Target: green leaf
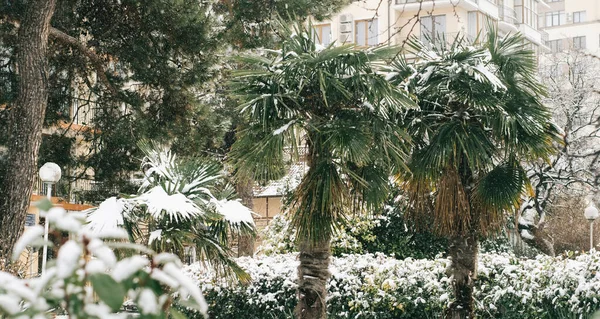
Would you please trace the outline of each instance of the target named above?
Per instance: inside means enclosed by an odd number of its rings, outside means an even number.
[[[44,198],[35,203],[35,206],[41,211],[49,211],[53,206],[51,202],[46,198]]]
[[[170,311],[170,318],[175,319],[187,319],[187,318],[184,314],[177,310],[173,308],[171,308]]]
[[[100,299],[105,303],[114,311],[118,311],[122,305],[125,297],[125,291],[122,285],[115,281],[113,278],[106,274],[90,274],[90,280],[92,284],[94,290],[97,294]]]

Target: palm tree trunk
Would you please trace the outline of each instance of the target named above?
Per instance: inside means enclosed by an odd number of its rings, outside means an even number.
[[[330,241],[328,240],[311,245],[305,242],[300,244],[300,252],[299,256],[300,264],[298,268],[298,276],[299,280],[298,287],[298,303],[295,310],[296,319],[322,319],[327,317],[326,306],[327,284],[330,274],[328,269],[330,261]]]
[[[452,277],[453,290],[455,299],[449,307],[447,315],[447,319],[461,319],[474,318],[473,281],[476,277],[477,267],[478,241],[476,235],[470,235],[466,237],[460,236],[453,237],[450,242],[449,251],[451,262],[450,274]]]
[[[2,236],[0,243],[0,256],[10,256],[15,242],[23,232],[25,217],[28,209],[37,167],[38,153],[42,138],[42,128],[48,97],[48,69],[47,52],[50,23],[55,8],[56,0],[33,0],[28,2],[27,7],[18,31],[16,60],[19,78],[18,96],[14,104],[10,107],[7,132],[9,136],[6,174],[0,186],[0,232]]]
[[[251,210],[254,208],[253,203],[254,196],[253,189],[254,181],[250,178],[236,182],[236,191],[242,200],[242,204]],[[255,239],[253,235],[240,234],[238,241],[238,257],[245,256],[253,256],[255,248]]]

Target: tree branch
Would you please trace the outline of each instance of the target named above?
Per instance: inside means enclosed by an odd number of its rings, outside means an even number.
[[[113,94],[117,95],[117,91],[109,81],[106,75],[104,67],[104,61],[92,50],[75,38],[51,26],[49,35],[54,39],[59,41],[72,47],[76,49],[89,58],[90,61],[94,67],[98,76],[100,80]]]

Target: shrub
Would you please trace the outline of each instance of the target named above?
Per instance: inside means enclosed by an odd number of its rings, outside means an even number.
[[[40,278],[21,279],[5,272],[0,272],[0,318],[40,319],[59,312],[65,312],[69,318],[103,319],[114,318],[126,318],[126,314],[117,314],[123,306],[126,296],[139,310],[139,318],[154,319],[181,318],[182,314],[170,306],[175,292],[184,297],[182,300],[192,309],[199,311],[197,317],[201,317],[207,306],[199,288],[190,281],[181,270],[181,263],[175,255],[165,253],[157,254],[142,246],[117,241],[128,238],[125,230],[112,230],[93,233],[83,228],[86,214],[68,213],[62,208],[51,208],[46,217],[52,229],[69,233],[70,239],[60,247],[56,260]],[[28,229],[14,247],[13,259],[16,259],[27,246],[39,246],[43,244],[41,236],[44,232],[43,227],[38,225]],[[113,252],[114,248],[131,249],[137,252],[142,251],[145,255],[134,255],[119,261]],[[44,206],[49,209],[50,203],[45,200]]]
[[[587,318],[600,307],[600,253],[594,252],[590,254],[554,258],[540,255],[537,259],[521,259],[509,254],[482,254],[479,260],[479,275],[475,283],[475,295],[478,318],[533,318],[538,319]],[[451,298],[450,282],[445,272],[450,260],[445,259],[431,260],[410,258],[399,260],[379,254],[346,255],[332,259],[331,271],[332,275],[329,282],[328,311],[331,318],[440,318]],[[206,272],[198,265],[188,266],[185,270],[203,289],[209,304],[209,316],[215,319],[251,318],[290,318],[295,304],[295,274],[298,263],[295,255],[285,254],[256,258],[238,258],[238,263],[244,267],[253,278],[252,284],[244,286],[215,282],[211,274]],[[191,318],[195,318],[194,310],[181,308]]]
[[[427,232],[421,232],[415,231],[413,226],[405,220],[403,210],[404,206],[397,202],[394,206],[386,206],[382,213],[374,215],[363,215],[357,214],[350,217],[344,228],[340,230],[333,236],[331,244],[332,254],[336,256],[347,254],[375,253],[380,252],[398,258],[432,258],[445,251],[447,243],[444,238],[437,237]],[[262,244],[258,251],[267,255],[288,253],[297,251],[294,243],[295,234],[285,214],[280,214],[275,217],[264,231]]]

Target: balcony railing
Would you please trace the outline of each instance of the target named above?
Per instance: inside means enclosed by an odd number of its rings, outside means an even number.
[[[499,19],[502,21],[513,24],[517,24],[517,19],[515,10],[509,7],[502,5],[498,7],[499,13]]]
[[[428,34],[421,34],[419,37],[420,41],[427,47],[430,48],[434,47],[438,48],[447,47],[451,46],[457,38],[469,43],[473,42],[475,38],[465,33],[451,32],[453,33],[438,33],[434,35]]]
[[[435,1],[433,0],[395,0],[395,4],[398,5],[404,4],[419,3],[426,3]],[[470,1],[475,3],[479,3],[480,0],[470,0]],[[495,4],[497,0],[486,0],[490,2],[491,2]]]
[[[547,43],[545,42],[549,41],[549,34],[547,32],[539,30],[541,31],[538,32],[540,32],[542,43]]]

